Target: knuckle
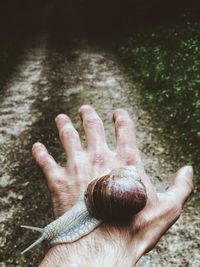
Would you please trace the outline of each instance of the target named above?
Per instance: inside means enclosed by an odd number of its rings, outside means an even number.
[[[137,160],[136,162],[135,158],[128,158],[125,160],[125,164],[128,165],[136,165]]]
[[[140,157],[138,155],[138,151],[134,150],[135,149],[126,148],[122,151],[124,152],[121,152],[120,157],[127,165],[132,165],[140,163]]]
[[[79,174],[80,170],[79,172],[80,167],[78,163],[77,162],[74,162],[73,166],[72,164],[72,170],[75,175]]]
[[[101,120],[97,117],[95,116],[90,116],[86,118],[84,122],[84,126],[89,128],[93,128],[99,126],[103,125],[102,124]]]
[[[71,139],[72,139],[76,137],[77,135],[77,134],[73,128],[71,127],[65,127],[60,131],[60,135],[61,139],[66,139],[64,138]]]
[[[93,155],[92,162],[94,165],[100,165],[101,166],[105,164],[105,157],[103,153],[96,153]]]
[[[131,127],[132,126],[132,122],[131,119],[124,117],[120,117],[116,119],[116,126],[119,127]]]
[[[66,181],[66,180],[61,177],[58,177],[52,182],[51,187],[51,192],[58,193],[58,192],[66,190],[66,188],[68,185]]]

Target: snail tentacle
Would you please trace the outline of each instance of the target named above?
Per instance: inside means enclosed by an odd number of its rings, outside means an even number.
[[[27,252],[27,251],[31,249],[35,246],[42,242],[45,238],[46,237],[42,236],[41,237],[37,239],[37,240],[24,250],[20,253],[23,254]]]
[[[25,225],[21,225],[21,228],[24,228],[29,229],[35,231],[37,231],[43,233],[44,230],[42,228],[36,227]]]

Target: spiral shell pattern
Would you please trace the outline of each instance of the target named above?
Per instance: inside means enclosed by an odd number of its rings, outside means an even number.
[[[146,204],[147,198],[146,190],[144,185],[141,180],[139,173],[136,167],[133,166],[129,167],[124,167],[112,170],[110,173],[94,180],[89,184],[85,193],[85,202],[88,210],[90,214],[96,218],[100,218],[104,220],[125,220],[130,218],[136,213],[143,209]]]

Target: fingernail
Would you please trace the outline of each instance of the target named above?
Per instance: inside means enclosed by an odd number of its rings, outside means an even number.
[[[33,147],[39,147],[43,146],[43,144],[39,142],[37,142],[33,144]]]
[[[193,174],[193,167],[191,166],[185,166],[186,170],[185,170],[187,174],[188,175],[192,176]]]
[[[90,105],[84,104],[79,108],[79,113],[81,113],[83,111],[91,110],[92,108]]]
[[[61,113],[62,114],[57,115],[55,119],[55,121],[62,119],[66,119],[68,117],[66,115]]]

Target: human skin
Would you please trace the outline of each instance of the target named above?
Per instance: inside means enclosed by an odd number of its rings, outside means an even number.
[[[115,223],[104,223],[88,235],[75,242],[66,244],[58,244],[49,249],[42,262],[39,267],[80,267],[101,267],[110,267],[114,266],[121,267],[133,267],[136,263],[144,254],[153,249],[161,237],[169,227],[173,225],[180,215],[186,201],[191,194],[193,189],[193,185],[192,181],[193,171],[191,166],[184,166],[174,175],[173,182],[166,192],[160,193],[156,191],[144,169],[136,142],[135,127],[128,113],[122,109],[115,110],[113,114],[116,136],[116,147],[115,151],[111,151],[108,147],[106,140],[102,121],[93,108],[87,105],[83,105],[79,111],[83,126],[87,143],[87,149],[83,150],[78,133],[73,126],[71,120],[67,115],[63,114],[58,115],[55,120],[61,142],[64,148],[67,158],[67,162],[65,167],[59,166],[48,152],[44,145],[40,143],[34,143],[32,150],[33,156],[44,173],[51,196],[54,215],[56,219],[71,208],[77,201],[81,193],[92,178],[100,176],[110,169],[122,166],[131,165],[137,166],[141,176],[142,181],[146,187],[148,199],[145,208],[133,217],[131,221],[123,224]]]

